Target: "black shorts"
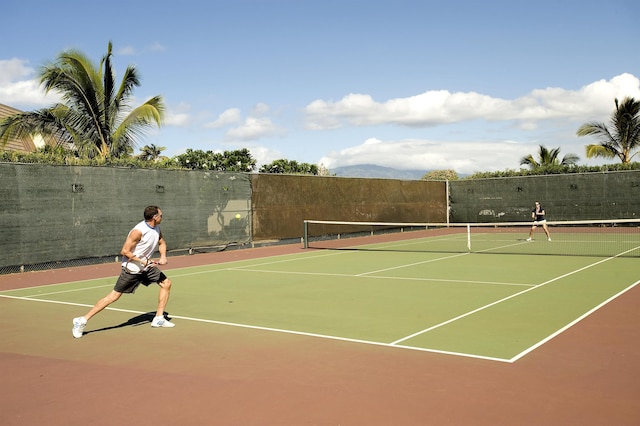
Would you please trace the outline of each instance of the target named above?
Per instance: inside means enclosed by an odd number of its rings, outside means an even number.
[[[153,267],[140,273],[134,274],[130,273],[123,267],[120,275],[114,287],[114,290],[121,293],[134,293],[137,288],[140,284],[147,286],[153,283],[158,283],[162,282],[168,278],[159,268]]]

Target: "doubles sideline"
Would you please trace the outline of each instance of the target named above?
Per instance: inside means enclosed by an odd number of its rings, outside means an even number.
[[[516,361],[576,324],[596,311],[636,286],[640,281],[634,283],[611,297],[565,326],[516,355],[509,359],[489,357],[475,354],[463,353],[416,347],[402,344],[410,339],[487,309],[561,279],[601,264],[617,257],[613,256],[590,264],[528,288],[445,321],[388,343],[348,338],[291,330],[205,319],[185,316],[172,315],[171,317],[189,321],[201,322],[243,328],[297,335],[356,343],[413,350],[459,356],[495,361],[511,363]],[[77,306],[90,307],[91,305],[44,299],[40,298],[43,296],[98,288],[94,287],[26,296],[13,296],[0,293],[0,297],[12,299]],[[239,267],[218,268],[196,272],[201,273],[229,270],[261,272],[275,272],[271,271],[251,270],[252,267],[261,266],[290,261],[298,259],[286,259]],[[107,310],[132,313],[139,315],[147,312],[108,307]],[[366,275],[370,278],[375,278],[369,274],[381,271],[371,271],[370,273],[354,275],[354,277]],[[178,276],[192,275],[191,273],[173,275]],[[107,284],[97,287],[107,287],[113,284]],[[326,255],[335,255],[340,253],[332,253]],[[384,277],[388,279],[393,277]]]

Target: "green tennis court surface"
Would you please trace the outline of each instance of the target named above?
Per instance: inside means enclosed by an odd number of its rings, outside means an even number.
[[[212,327],[256,327],[267,333],[279,332],[298,333],[325,338],[349,340],[357,344],[376,344],[414,350],[433,351],[507,362],[514,362],[637,284],[637,259],[633,257],[606,257],[435,252],[420,248],[433,242],[432,237],[342,248],[338,250],[302,250],[297,254],[197,267],[165,270],[174,283],[168,307],[169,316],[177,323],[176,332],[191,321],[210,323]],[[107,278],[0,292],[0,296],[22,298],[27,300],[91,306],[111,289],[115,280]],[[156,305],[157,289],[141,287],[134,296],[125,295],[99,316],[106,317],[115,310],[144,314]],[[537,250],[551,249],[556,242],[546,242],[538,232]],[[89,334],[86,339],[99,338],[99,334]],[[91,321],[85,331],[92,332]],[[70,340],[71,318],[68,318]]]

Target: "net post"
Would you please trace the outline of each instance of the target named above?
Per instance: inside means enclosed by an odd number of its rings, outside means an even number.
[[[467,248],[470,253],[471,251],[471,237],[470,224],[467,224]]]
[[[308,222],[309,221],[305,220],[303,222],[303,248],[306,249],[308,248]]]
[[[450,186],[450,182],[447,178],[445,185],[446,195],[446,207],[445,205],[446,211],[446,222],[447,226],[450,223],[451,209]]]

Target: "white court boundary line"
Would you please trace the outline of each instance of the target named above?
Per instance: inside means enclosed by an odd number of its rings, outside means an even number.
[[[402,345],[400,343],[478,312],[558,280],[622,256],[627,253],[640,248],[636,247],[619,254],[582,267],[496,301],[441,323],[404,337],[393,342],[387,343],[341,337],[284,329],[236,323],[175,315],[171,315],[171,318],[242,328],[282,333],[371,345],[384,347],[395,348],[450,355],[501,362],[511,363],[515,362],[560,334],[639,284],[640,280],[634,283],[606,300],[555,332],[511,358],[507,359],[472,354]],[[13,296],[0,293],[1,298],[85,307],[91,307],[92,305],[35,298],[44,294],[27,297]],[[242,267],[234,268],[216,268],[191,274],[191,273],[176,275],[183,276],[212,272],[236,270],[241,271],[254,272],[250,269],[244,269]],[[297,260],[308,259],[304,256],[300,258],[282,260],[271,262],[265,262],[249,266],[261,266]],[[105,310],[138,314],[144,314],[148,312],[108,307]],[[384,278],[388,279],[393,277],[363,276],[367,278]],[[63,291],[59,293],[85,290],[89,288]],[[68,284],[70,283],[54,283],[46,286]],[[332,253],[327,255],[313,256],[318,257],[328,256],[341,253]],[[450,257],[445,257],[431,260],[443,260]],[[247,262],[243,260],[229,263]],[[22,288],[14,290],[24,290],[29,288]],[[91,279],[86,281],[94,281],[99,279]],[[35,287],[30,288],[41,288],[47,286]],[[84,281],[75,281],[79,283]]]
[[[640,283],[640,279],[628,287],[624,289],[585,313],[576,319],[557,331],[541,341],[515,356],[510,359],[509,362],[513,363],[544,344],[573,326],[612,301],[616,299],[620,296],[633,288]]]
[[[227,262],[223,262],[211,265],[190,266],[175,268],[161,268],[166,272],[178,272],[183,270],[209,268],[208,269],[192,272],[171,274],[171,278],[176,277],[180,277],[222,271],[233,270],[234,268],[225,266],[246,262],[253,260],[261,260],[265,258],[252,259],[236,260]],[[115,281],[118,277],[118,273],[110,276],[80,280],[68,281],[64,282],[30,286],[11,289],[0,290],[0,296],[5,293],[16,292],[33,289],[40,289],[58,286],[65,286],[103,280],[114,280],[110,285],[115,285]],[[309,257],[323,257],[341,254],[339,253],[331,253],[316,255],[314,256],[309,253],[290,253],[276,256],[279,257],[299,256],[297,258],[291,259],[285,259],[269,262],[258,263],[250,266],[259,266],[301,260],[305,260]],[[92,288],[82,288],[84,289],[67,290],[70,291],[79,291]],[[121,265],[118,261],[116,266]]]
[[[176,319],[241,328],[295,335],[339,341],[362,344],[391,348],[397,349],[397,348],[417,351],[450,355],[502,362],[510,362],[509,360],[473,354],[453,352],[434,349],[397,345],[380,342],[357,339],[313,333],[284,329],[229,322],[176,315],[170,315],[170,319]],[[85,307],[91,307],[92,305],[50,300],[27,297],[23,297],[4,295],[0,294],[0,298],[4,298],[27,301]],[[149,311],[139,311],[126,309],[107,307],[105,310],[137,314],[139,315],[147,313]]]
[[[473,284],[494,285],[513,286],[532,287],[538,284],[517,283],[485,281],[454,279],[434,278],[408,277],[384,276],[378,276],[366,275],[369,273],[359,274],[323,273],[317,272],[285,271],[280,271],[242,268],[230,268],[227,270],[232,271],[254,273],[263,273],[289,275],[303,275],[322,276],[371,279],[383,279],[405,281],[415,281],[456,283]]]
[[[636,247],[612,257],[607,258],[559,276],[535,286],[516,293],[483,306],[448,320],[399,339],[391,343],[392,346],[451,323],[496,305],[503,302],[519,296],[566,277],[606,262],[619,257],[638,248]],[[617,297],[635,286],[639,283],[637,282],[622,291],[608,299],[570,323],[515,356],[511,358],[508,362],[514,362],[535,349],[568,329]]]

